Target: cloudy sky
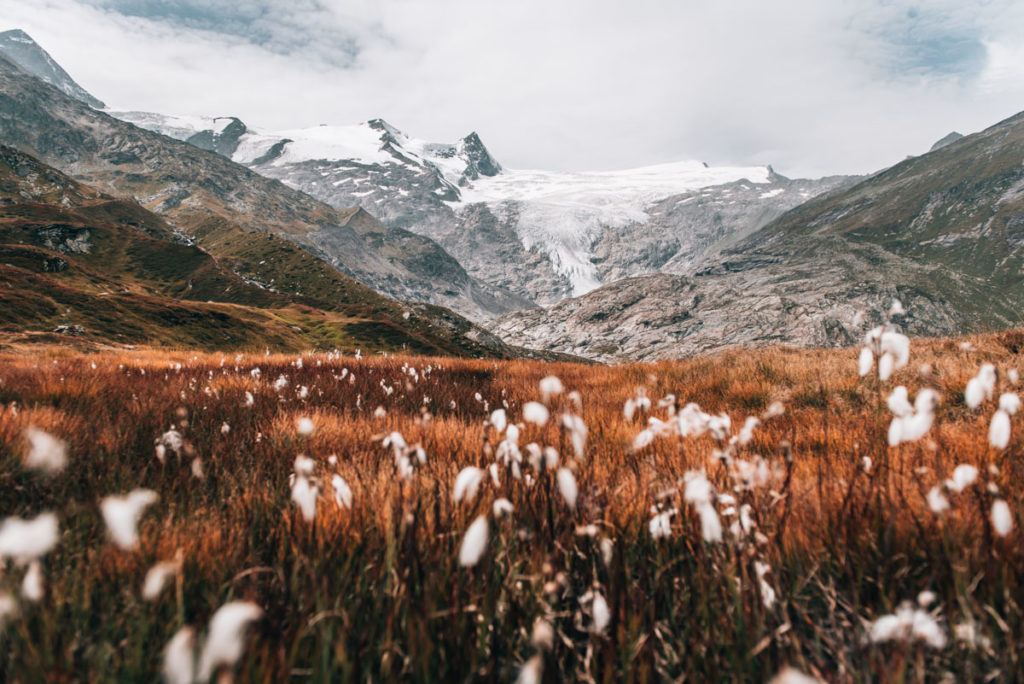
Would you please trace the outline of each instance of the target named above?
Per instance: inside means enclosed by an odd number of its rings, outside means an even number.
[[[951,130],[975,132],[1024,108],[1024,4],[1016,0],[835,0],[630,0],[501,0],[0,0],[0,29],[26,29],[82,86],[113,107],[183,114],[237,115],[253,127],[290,128],[382,117],[415,137],[449,142],[475,129],[498,159],[508,167],[565,170],[606,170],[694,158],[714,164],[769,164],[790,176],[873,171],[922,151]]]

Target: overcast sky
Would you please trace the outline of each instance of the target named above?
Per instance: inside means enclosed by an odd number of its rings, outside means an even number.
[[[85,88],[114,108],[185,114],[237,115],[251,126],[276,129],[383,118],[412,136],[450,142],[475,129],[498,160],[509,167],[566,170],[606,170],[688,159],[718,164],[769,164],[790,177],[873,171],[925,150],[948,131],[974,132],[1024,109],[1024,5],[1016,0],[828,0],[501,0],[277,0],[0,0],[0,29],[24,28]]]

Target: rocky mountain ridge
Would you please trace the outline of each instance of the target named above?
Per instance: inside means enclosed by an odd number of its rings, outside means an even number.
[[[474,132],[454,144],[433,143],[411,137],[379,118],[353,126],[328,126],[272,132],[253,131],[238,119],[171,116],[141,112],[113,112],[117,117],[221,154],[336,207],[360,206],[386,224],[433,238],[476,279],[515,294],[528,303],[550,304],[585,292],[622,277],[659,272],[686,273],[710,254],[745,236],[797,204],[854,180],[848,177],[793,181],[776,173],[769,167],[711,167],[699,162],[683,162],[615,172],[561,173],[502,168]]]
[[[1017,326],[1024,322],[1024,113],[975,134],[966,136],[926,154],[909,159],[867,179],[806,202],[720,252],[717,258],[686,277],[660,276],[628,278],[543,309],[515,312],[496,321],[490,328],[503,339],[541,349],[568,351],[604,361],[665,358],[702,353],[730,346],[759,346],[784,343],[805,346],[855,345],[868,327],[881,323],[895,298],[906,309],[895,321],[910,334],[947,336]]]
[[[454,259],[428,238],[380,225],[376,231],[400,238],[405,251],[390,246],[385,254],[350,225],[358,209],[336,210],[310,197],[215,154],[132,125],[98,111],[44,83],[0,56],[0,139],[108,193],[130,197],[169,220],[185,233],[210,217],[221,217],[246,230],[280,235],[321,256],[344,273],[392,297],[450,306],[481,320],[527,305],[522,299],[475,281]]]

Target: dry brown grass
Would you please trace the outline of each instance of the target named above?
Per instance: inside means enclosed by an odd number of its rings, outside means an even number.
[[[288,357],[142,352],[87,356],[58,350],[0,357],[0,515],[28,516],[51,509],[61,517],[62,541],[44,560],[47,597],[7,623],[0,641],[0,670],[7,680],[153,680],[167,639],[185,623],[201,627],[226,600],[248,598],[266,610],[238,669],[242,679],[490,680],[514,678],[519,665],[535,654],[529,636],[536,617],[550,619],[561,635],[546,661],[546,676],[573,679],[765,679],[787,663],[827,679],[1014,678],[1024,646],[1021,525],[1004,540],[991,534],[986,512],[993,496],[979,486],[952,498],[953,511],[938,517],[928,509],[924,495],[962,462],[977,465],[1017,515],[1024,498],[1020,415],[1008,450],[992,450],[986,439],[992,403],[972,412],[962,402],[963,387],[984,360],[1004,371],[1022,365],[1023,333],[973,338],[974,351],[961,350],[960,341],[914,342],[911,364],[887,383],[857,378],[855,350],[813,351],[780,348],[667,363],[610,367],[398,357],[362,359],[305,356],[301,370]],[[787,413],[766,421],[740,456],[764,455],[777,473],[769,486],[739,495],[751,506],[764,542],[704,544],[697,514],[672,491],[688,470],[704,468],[720,493],[733,485],[712,438],[660,438],[637,453],[629,448],[646,417],[625,421],[621,406],[642,385],[655,401],[668,393],[732,417],[734,428],[780,399]],[[576,463],[558,425],[525,426],[520,441],[554,445],[574,470],[581,496],[575,512],[564,507],[548,472],[531,488],[504,475],[501,489],[486,482],[472,504],[452,503],[452,484],[461,467],[491,464],[499,436],[483,421],[505,401],[515,422],[524,403],[538,398],[538,380],[553,373],[579,394],[589,434],[585,459]],[[988,645],[943,648],[867,643],[865,623],[928,588],[937,594],[943,628],[972,620]],[[888,448],[886,394],[897,384],[938,389],[942,397],[934,429],[919,442]],[[106,541],[98,499],[137,487],[154,488],[161,500],[143,517],[141,549],[125,553]],[[69,441],[70,466],[52,479],[23,468],[24,430],[32,424]],[[489,548],[477,568],[459,568],[456,559],[463,532],[500,495],[516,506],[512,518],[492,522]],[[325,490],[314,524],[305,522],[289,499],[288,477],[297,453],[313,456]],[[185,559],[180,603],[172,590],[151,605],[140,598],[141,580],[152,563],[172,558],[181,548]],[[379,438],[393,430],[424,446],[429,462],[404,483]],[[594,585],[606,596],[613,617],[606,636],[590,635],[580,597]],[[190,453],[162,467],[153,457],[154,438],[179,422]],[[657,503],[679,506],[670,540],[652,540],[646,525]],[[336,470],[354,490],[352,510],[336,507],[328,483]],[[756,559],[772,565],[767,579],[779,599],[768,609],[753,574]],[[295,420],[310,416],[318,428],[311,438],[296,434]],[[22,571],[10,565],[0,585],[16,592]],[[603,564],[598,541],[605,536],[615,542],[613,561]],[[576,525],[598,524],[599,538],[578,536]],[[191,477],[192,456],[202,459],[205,479]],[[564,395],[552,401],[553,417],[572,403]],[[420,370],[419,382],[401,372],[404,363]],[[271,385],[280,374],[290,381],[280,394]],[[343,367],[355,372],[356,381],[338,380]],[[255,392],[255,406],[244,406],[245,391]],[[424,396],[433,420],[423,423]]]

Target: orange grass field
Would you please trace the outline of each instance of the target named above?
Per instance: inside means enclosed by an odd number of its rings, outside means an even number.
[[[406,357],[284,356],[133,352],[86,355],[56,349],[0,356],[0,515],[27,518],[52,511],[60,522],[57,543],[41,560],[43,595],[33,602],[24,592],[29,563],[0,560],[0,681],[155,681],[162,675],[165,647],[183,627],[192,626],[197,658],[217,608],[232,601],[252,602],[261,613],[240,636],[238,662],[226,657],[214,674],[243,681],[768,681],[803,681],[797,673],[829,681],[1011,681],[1024,677],[1024,555],[1019,514],[1024,504],[1024,417],[1014,414],[1008,449],[989,446],[989,424],[1001,393],[1012,392],[1009,369],[1024,369],[1024,332],[956,340],[911,342],[910,363],[887,381],[857,375],[857,349],[732,351],[706,358],[643,365],[597,366]],[[731,418],[730,436],[779,401],[786,411],[765,419],[726,461],[715,456],[729,437],[661,435],[636,450],[632,445],[652,417],[664,420],[689,402]],[[923,438],[890,448],[888,394],[898,385],[940,393],[933,426]],[[111,541],[98,506],[102,498],[142,488],[160,497],[141,514],[138,546],[125,549]],[[66,442],[67,466],[55,474],[26,468],[30,425]],[[520,480],[502,460],[502,436],[488,418],[499,407],[519,426]],[[995,395],[973,411],[965,405],[964,387],[986,361],[999,372]],[[522,422],[524,404],[541,400],[539,381],[553,374],[565,387],[547,401],[552,416],[544,426]],[[319,488],[313,521],[291,499],[298,455],[313,458],[312,474],[299,473],[304,488]],[[459,564],[466,529],[481,516],[487,539],[477,563]],[[149,601],[141,593],[148,569],[177,557],[165,589]],[[485,471],[476,496],[453,502],[455,477],[468,465]],[[961,463],[978,467],[977,479],[957,493],[942,484]],[[996,499],[1007,502],[1013,521],[1009,533],[994,532],[989,510]],[[688,484],[702,468],[713,487],[710,503],[693,503]],[[579,457],[561,415],[578,414],[587,428]],[[654,405],[627,420],[622,407],[642,387]],[[530,465],[529,442],[557,449],[557,462]],[[183,441],[156,458],[155,443],[173,426]],[[351,509],[335,502],[335,474],[351,488]],[[927,495],[937,485],[950,507],[933,513]],[[708,542],[705,514],[721,521],[721,539]],[[896,613],[901,623],[886,639],[879,618]],[[510,515],[496,516],[492,504],[501,497],[512,503]],[[745,463],[757,471],[753,485],[736,475]],[[577,485],[575,507],[568,506],[568,479]],[[300,434],[300,418],[312,419],[313,434]],[[652,532],[658,512],[669,526]],[[497,460],[498,485],[487,470]]]

